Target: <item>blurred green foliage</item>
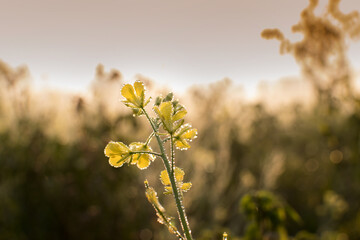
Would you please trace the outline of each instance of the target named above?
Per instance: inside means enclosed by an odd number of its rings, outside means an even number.
[[[245,236],[245,239],[270,239],[274,238],[284,240],[288,239],[287,234],[286,228],[286,224],[290,219],[296,222],[300,222],[300,218],[298,214],[292,208],[286,204],[273,194],[267,191],[258,191],[252,194],[247,194],[241,199],[240,206],[241,211],[245,214],[247,220],[247,224]]]
[[[231,240],[246,236],[250,222],[270,222],[269,229],[283,226],[288,236],[294,236],[298,239],[356,239],[360,237],[359,225],[360,221],[360,162],[360,123],[359,104],[357,100],[338,101],[338,107],[332,111],[323,111],[323,106],[317,103],[308,108],[299,103],[271,111],[265,103],[246,103],[233,97],[234,86],[228,81],[223,81],[207,87],[193,88],[186,97],[189,114],[194,126],[199,129],[199,139],[193,143],[191,153],[178,152],[179,163],[188,173],[194,188],[188,193],[185,204],[188,210],[190,224],[197,239],[220,239],[224,231],[228,232]],[[116,236],[120,239],[170,239],[170,235],[158,224],[151,208],[144,196],[144,186],[138,174],[147,174],[147,178],[160,185],[157,173],[162,165],[157,161],[147,170],[142,173],[131,167],[116,169],[110,167],[103,153],[105,144],[111,139],[118,139],[125,142],[136,141],[150,132],[142,120],[134,120],[130,112],[110,108],[106,101],[114,101],[113,97],[108,96],[115,80],[100,80],[96,77],[91,97],[86,97],[62,94],[50,98],[48,94],[35,92],[24,77],[15,85],[6,85],[6,79],[3,74],[1,79],[0,140],[0,239],[110,239]],[[239,202],[247,193],[263,189],[269,191],[262,197],[272,206],[265,216],[239,211]],[[277,214],[290,205],[300,216],[302,223],[287,220]],[[105,94],[101,95],[99,83],[103,84]],[[48,98],[52,100],[44,105],[38,104]],[[8,67],[6,72],[19,70]],[[167,205],[167,197],[161,196]],[[121,79],[117,83],[120,89]]]

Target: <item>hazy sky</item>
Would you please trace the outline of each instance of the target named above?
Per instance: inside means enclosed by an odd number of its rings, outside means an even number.
[[[244,86],[249,91],[253,91],[260,80],[275,80],[284,76],[299,74],[299,69],[291,56],[279,56],[278,51],[278,42],[261,39],[260,34],[264,28],[278,27],[289,37],[292,24],[298,23],[300,11],[307,5],[308,0],[131,0],[33,0],[29,1],[19,0],[0,0],[0,59],[14,66],[22,64],[28,65],[34,78],[49,85],[69,89],[79,89],[87,87],[93,78],[96,65],[100,63],[104,64],[106,69],[115,68],[122,72],[126,80],[132,80],[135,74],[139,73],[176,89],[183,89],[191,84],[213,82],[227,77]],[[356,42],[350,50],[349,54],[355,68],[360,69],[360,43]],[[346,12],[352,10],[360,10],[360,0],[343,0],[340,8]],[[299,39],[301,35],[293,35],[291,39]],[[327,0],[321,0],[321,5],[327,4]]]

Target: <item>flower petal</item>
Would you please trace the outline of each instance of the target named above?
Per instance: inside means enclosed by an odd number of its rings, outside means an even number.
[[[152,148],[148,145],[145,145],[145,143],[138,142],[134,142],[129,145],[131,151],[134,152],[139,151],[152,152]],[[155,156],[153,155],[144,153],[139,155],[148,155],[153,162],[155,158]]]
[[[176,122],[176,124],[174,124],[173,130],[176,132],[183,124],[184,123],[184,119],[180,119],[182,120]]]
[[[128,101],[129,102],[133,103],[134,105],[138,106],[137,96],[135,95],[134,88],[131,84],[126,84],[126,86],[125,84],[121,90],[121,93],[123,97],[125,97]]]
[[[131,151],[139,151],[143,150],[143,148],[145,144],[140,142],[134,142],[130,144],[129,143],[129,147]]]
[[[111,156],[109,159],[109,164],[112,166],[118,168],[116,167],[121,167],[128,159],[129,161],[129,157],[131,156],[124,158],[124,156],[116,155],[118,156]]]
[[[184,150],[190,148],[191,146],[184,140],[175,140],[175,144],[176,148],[181,149],[179,150]]]
[[[172,188],[173,187],[167,186],[166,185],[164,194],[169,194],[173,193]]]
[[[175,132],[174,136],[176,137],[180,136],[185,132],[191,129],[191,125],[189,124],[185,124],[183,125]]]
[[[161,115],[160,118],[161,118],[165,128],[170,132],[172,132],[173,126],[172,118],[173,110],[173,106],[171,102],[164,102],[160,104],[159,109]]]
[[[150,154],[144,153],[140,154],[133,154],[133,159],[132,164],[137,164],[137,165],[140,169],[144,169],[148,167],[150,165],[150,161],[154,161],[155,160],[155,156]],[[150,146],[144,144],[146,143],[137,142],[133,142],[135,143],[131,143],[129,146],[132,152],[140,151],[153,152]]]
[[[104,152],[107,157],[109,157],[119,155],[123,155],[129,153],[129,149],[124,143],[120,142],[116,142],[110,141],[105,148]]]
[[[182,182],[185,174],[183,170],[177,167],[176,167],[174,172],[175,174],[175,178],[177,182]]]
[[[143,106],[144,107],[150,102],[151,98],[150,96],[148,99],[149,100],[146,100]],[[145,95],[144,98],[145,100]]]
[[[166,186],[166,185],[170,185],[171,184],[168,174],[166,170],[163,170],[160,175],[160,179],[162,183],[162,184]]]
[[[134,86],[137,96],[140,97],[144,94],[145,90],[144,84],[140,81],[135,81]]]
[[[161,118],[161,114],[160,110],[158,106],[154,106],[153,109],[156,114]]]
[[[197,135],[197,129],[191,129],[185,132],[185,133],[181,135],[181,138],[188,139],[190,140],[196,137]]]
[[[142,170],[147,168],[150,164],[150,156],[147,154],[140,154],[142,155],[138,158],[137,163],[138,168]]]
[[[187,183],[183,183],[181,187],[179,188],[184,192],[186,192],[191,188],[192,184],[193,183],[189,182]]]
[[[188,112],[184,109],[179,111],[172,117],[172,121],[174,122],[179,120],[183,118],[184,118],[187,113]]]

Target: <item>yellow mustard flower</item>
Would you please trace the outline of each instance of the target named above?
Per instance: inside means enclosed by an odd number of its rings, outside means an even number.
[[[191,187],[193,185],[189,182],[187,183],[183,183],[184,176],[185,174],[183,170],[177,167],[176,166],[174,171],[176,182],[177,187],[183,191],[183,192],[187,192]],[[160,175],[160,179],[162,183],[165,187],[165,194],[170,194],[173,192],[172,189],[170,179],[168,174],[166,170],[163,170]]]
[[[228,239],[228,235],[225,231],[223,234],[223,240],[227,240]]]
[[[150,162],[155,160],[155,156],[150,154],[142,153],[132,154],[132,159],[131,164],[136,164],[139,169],[146,169],[150,164]],[[136,142],[135,143],[131,143],[129,146],[132,152],[152,152],[152,148],[144,143]]]
[[[190,142],[197,137],[197,129],[193,128],[192,128],[190,124],[186,124],[177,129],[173,136],[174,138],[174,143],[176,147],[177,148],[181,150],[185,150],[189,148],[190,148],[189,142]]]
[[[146,100],[145,99],[145,88],[144,84],[140,81],[135,81],[134,85],[129,84],[125,84],[122,88],[121,91],[121,95],[127,100],[122,100],[125,104],[127,106],[133,109],[133,110],[137,110],[136,112],[141,114],[142,113],[141,108],[143,108],[149,103],[150,99]]]
[[[161,121],[165,130],[166,130],[171,134],[175,132],[182,124],[184,122],[178,121],[185,117],[187,113],[187,111],[183,108],[182,108],[175,112],[173,105],[173,103],[169,101],[166,102],[162,102],[159,106],[155,106],[154,109],[155,113],[157,114]]]
[[[135,153],[138,152],[150,152],[152,151],[151,147],[143,143],[136,142],[132,143],[128,146],[121,142],[116,142],[111,141],[107,145],[104,152],[107,157],[109,157],[109,162],[111,166],[116,167],[121,167],[125,163],[130,163],[135,165],[136,164],[139,169],[144,169],[149,166],[151,161],[154,161],[155,156],[147,153]]]
[[[107,157],[109,157],[109,164],[114,167],[121,167],[125,162],[129,162],[131,158],[130,148],[123,143],[121,142],[116,142],[110,141],[105,148],[104,152]]]

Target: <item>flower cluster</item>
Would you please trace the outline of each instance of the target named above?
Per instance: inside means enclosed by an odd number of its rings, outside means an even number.
[[[176,182],[176,186],[181,190],[184,192],[186,192],[190,189],[192,185],[190,182],[186,183],[183,183],[184,176],[185,174],[183,170],[177,167],[175,167],[174,172],[174,174]],[[165,170],[163,170],[160,175],[160,179],[162,183],[165,187],[165,193],[163,194],[171,194],[173,190],[172,191],[171,183],[168,172]]]
[[[154,106],[154,110],[163,124],[163,128],[170,134],[174,133],[183,123],[183,119],[187,113],[187,112],[184,108],[177,111],[176,112],[174,106],[173,102],[168,101],[170,102],[163,102],[158,106]]]
[[[179,101],[174,101],[172,93],[170,93],[165,99],[157,98],[157,102],[154,107],[154,110],[162,124],[164,130],[168,132],[173,138],[176,148],[183,150],[190,148],[189,142],[190,142],[197,137],[197,129],[192,128],[190,124],[184,124],[184,118],[187,113],[186,109],[182,105],[177,102]]]
[[[110,141],[105,148],[105,154],[109,159],[109,164],[114,167],[121,167],[125,163],[136,165],[141,169],[145,169],[149,166],[151,161],[154,161],[155,156],[151,154],[152,150],[150,146],[149,146],[144,143],[136,142],[132,143],[128,146],[121,142],[116,142]]]
[[[174,135],[174,142],[176,147],[181,150],[185,150],[189,148],[190,148],[189,142],[190,142],[195,138],[197,137],[197,129],[192,128],[190,124],[184,124],[178,129],[177,130]]]
[[[157,117],[153,123],[160,122],[163,128],[172,139],[176,148],[183,150],[190,148],[190,142],[197,137],[197,129],[192,128],[190,124],[184,124],[184,118],[187,113],[186,109],[173,98],[173,94],[169,93],[165,98],[159,97],[157,98],[153,109]],[[147,143],[136,142],[132,143],[128,146],[125,143],[110,141],[105,149],[105,154],[109,159],[110,165],[114,167],[120,167],[125,163],[137,165],[139,169],[146,169],[155,158],[155,154],[153,154],[152,149]],[[145,87],[143,83],[139,81],[135,81],[134,85],[129,84],[125,84],[121,90],[121,94],[125,99],[121,100],[127,106],[132,109],[135,115],[139,116],[144,114],[145,106],[149,103],[151,98],[145,99]]]

